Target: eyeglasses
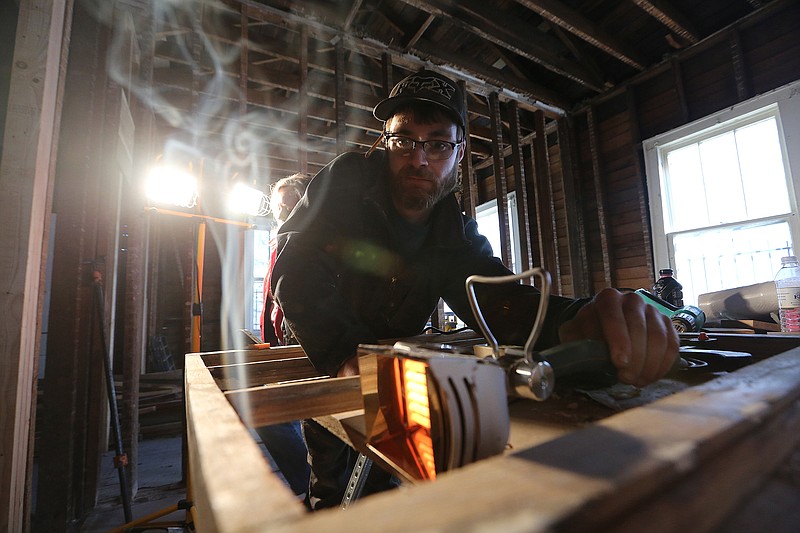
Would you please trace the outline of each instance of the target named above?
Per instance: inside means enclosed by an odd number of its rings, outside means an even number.
[[[444,160],[450,158],[453,154],[455,149],[462,141],[455,142],[440,140],[431,140],[417,141],[405,136],[387,132],[384,132],[385,141],[387,150],[406,156],[410,154],[419,144],[422,148],[427,158],[433,160]]]

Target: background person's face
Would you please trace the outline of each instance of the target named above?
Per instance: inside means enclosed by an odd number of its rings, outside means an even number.
[[[277,196],[277,204],[279,207],[279,211],[274,213],[275,218],[280,222],[285,221],[288,217],[292,210],[299,201],[300,197],[294,189],[290,187],[282,187],[276,192]]]
[[[392,196],[396,206],[401,209],[413,211],[426,211],[432,209],[435,204],[455,190],[458,184],[458,164],[463,156],[463,144],[458,146],[450,158],[443,160],[430,160],[424,152],[421,145],[417,145],[410,153],[403,154],[389,151],[388,155]],[[413,115],[406,113],[399,113],[388,120],[385,128],[387,132],[402,135],[415,140],[441,140],[453,142],[458,141],[458,127],[450,120],[445,118],[428,124],[422,124],[415,121]]]

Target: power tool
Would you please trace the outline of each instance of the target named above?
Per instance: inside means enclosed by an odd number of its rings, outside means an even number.
[[[660,312],[669,317],[675,328],[679,333],[692,332],[699,332],[705,323],[705,314],[698,306],[686,305],[679,307],[667,302],[655,295],[645,289],[640,289],[633,291],[645,300],[645,302],[657,308]]]

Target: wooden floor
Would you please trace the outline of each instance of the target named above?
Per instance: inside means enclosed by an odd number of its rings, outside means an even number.
[[[134,520],[169,507],[186,498],[186,492],[181,473],[181,437],[176,437],[144,440],[139,443],[139,489],[132,503],[132,513]],[[105,454],[102,460],[102,468],[97,505],[84,522],[80,532],[89,533],[104,533],[121,526],[125,523],[123,508],[120,502],[120,496],[118,475],[113,466],[113,450]],[[158,519],[162,521],[183,521],[183,511]]]

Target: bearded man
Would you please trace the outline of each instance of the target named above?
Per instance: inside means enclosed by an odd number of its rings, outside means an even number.
[[[465,281],[469,275],[501,276],[510,274],[471,218],[462,213],[454,193],[458,186],[458,166],[463,156],[467,117],[463,95],[454,80],[425,69],[405,78],[374,108],[374,116],[383,122],[384,150],[365,154],[347,153],[339,156],[313,178],[304,196],[279,231],[277,261],[272,275],[273,290],[288,325],[319,372],[336,377],[358,374],[357,345],[420,334],[441,297],[466,324],[479,331],[466,296]],[[641,386],[663,377],[678,356],[678,337],[669,320],[635,294],[606,289],[591,299],[574,300],[551,295],[544,325],[535,349],[544,349],[563,342],[589,338],[606,341],[620,381]],[[357,453],[310,419],[303,427],[311,463],[310,501],[313,509],[340,505]],[[486,285],[476,290],[486,321],[501,344],[524,344],[538,309],[539,292],[529,285]],[[373,468],[363,495],[393,486],[390,476]]]

